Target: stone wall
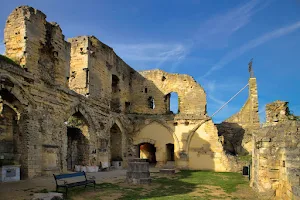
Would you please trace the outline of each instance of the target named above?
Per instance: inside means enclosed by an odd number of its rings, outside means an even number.
[[[112,48],[104,44],[93,36],[81,36],[70,39],[66,42],[59,26],[55,23],[46,22],[46,15],[40,11],[27,6],[17,7],[9,16],[5,28],[6,55],[16,63],[0,57],[0,95],[3,99],[1,104],[12,108],[17,116],[17,131],[15,135],[19,142],[13,144],[18,146],[14,156],[20,152],[20,163],[23,177],[33,177],[66,171],[68,166],[75,164],[67,162],[72,147],[76,148],[74,162],[78,164],[99,165],[104,163],[109,164],[114,157],[121,157],[126,168],[128,158],[136,157],[138,152],[137,145],[143,142],[152,143],[157,149],[156,155],[158,167],[162,167],[168,159],[167,144],[174,144],[175,163],[176,167],[186,169],[200,169],[220,171],[232,171],[232,159],[226,156],[218,137],[217,128],[206,114],[206,95],[204,89],[189,75],[172,74],[159,70],[153,70],[137,72],[116,55]],[[170,113],[170,92],[176,92],[179,97],[179,114]],[[77,128],[76,134],[83,134],[74,139],[69,128]],[[5,123],[5,135],[11,135],[7,128],[13,125]],[[1,109],[1,118],[11,116]],[[254,88],[256,81],[250,81]],[[69,120],[78,117],[79,121]],[[251,101],[255,100],[253,91]],[[84,152],[84,156],[77,152]],[[254,119],[248,122],[254,123]]]
[[[235,114],[220,124],[217,124],[219,135],[220,136],[224,137],[223,145],[226,152],[235,155],[244,155],[252,152],[252,134],[253,130],[258,129],[260,126],[259,122],[258,105],[258,98],[257,89],[256,78],[249,78],[249,94],[248,98],[243,106],[240,111]]]
[[[31,72],[37,79],[50,84],[67,86],[67,79],[69,76],[70,44],[64,41],[64,36],[58,24],[52,23],[46,21],[46,15],[39,11],[33,8],[24,6],[15,9],[9,16],[5,27],[4,36],[6,47],[6,55],[20,65],[27,71]]]
[[[198,115],[197,118],[203,118],[206,114],[206,94],[203,89],[191,76],[187,75],[174,74],[170,74],[161,70],[149,70],[139,72],[142,76],[140,79],[136,78],[133,79],[133,90],[136,91],[133,95],[134,100],[132,103],[131,111],[135,113],[146,114],[144,113],[155,114],[166,114],[170,113],[170,93],[175,91],[178,95],[179,101],[178,99],[179,114],[194,115]],[[155,108],[151,108],[149,105],[149,99],[151,96],[154,100]]]
[[[265,194],[268,196],[279,199],[300,199],[300,178],[299,180],[300,172],[300,122],[293,120],[286,120],[288,117],[288,112],[284,112],[288,109],[286,102],[280,102],[278,101],[266,106],[267,119],[268,119],[264,127],[256,131],[253,135],[254,147],[253,145],[252,164],[252,170],[251,185],[260,192]],[[272,123],[276,116],[276,124],[270,124],[270,119]],[[278,117],[280,112],[282,116]]]

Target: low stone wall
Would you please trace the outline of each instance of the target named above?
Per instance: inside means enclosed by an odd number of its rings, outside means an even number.
[[[253,136],[254,145],[252,159],[252,172],[251,185],[260,192],[264,193],[269,196],[284,199],[299,199],[300,195],[299,191],[300,187],[299,177],[300,173],[300,121],[289,121],[278,122],[275,126],[267,126],[255,132]]]

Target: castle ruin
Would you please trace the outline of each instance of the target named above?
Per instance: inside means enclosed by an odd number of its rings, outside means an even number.
[[[39,10],[26,6],[22,6],[15,9],[8,17],[5,28],[4,35],[6,49],[5,56],[0,58],[0,154],[5,160],[18,162],[21,166],[21,177],[26,178],[63,172],[73,169],[75,165],[98,165],[121,159],[125,169],[130,158],[145,157],[158,169],[171,162],[178,169],[210,170],[217,171],[239,171],[244,164],[237,159],[237,155],[252,155],[251,184],[260,191],[272,193],[282,197],[291,196],[300,197],[300,191],[296,176],[299,172],[300,155],[299,150],[299,123],[288,118],[287,104],[267,107],[267,125],[261,129],[259,122],[256,77],[249,77],[249,93],[248,98],[241,110],[220,124],[214,124],[206,110],[206,92],[190,75],[168,73],[161,70],[136,71],[125,63],[111,48],[93,36],[82,36],[71,38],[66,41],[59,24],[46,21],[46,15]],[[178,93],[178,114],[170,111],[171,92]],[[274,107],[280,112],[275,114]],[[277,134],[278,126],[282,131]]]

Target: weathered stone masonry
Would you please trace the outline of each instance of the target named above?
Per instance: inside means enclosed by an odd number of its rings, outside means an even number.
[[[172,74],[159,70],[152,70],[137,72],[116,55],[112,48],[104,44],[93,36],[81,36],[65,40],[60,27],[55,23],[46,22],[46,16],[42,12],[27,6],[22,6],[17,8],[9,15],[5,29],[6,56],[13,60],[15,65],[1,57],[0,62],[0,94],[1,98],[0,135],[0,153],[7,160],[20,161],[23,178],[50,174],[74,168],[74,164],[92,165],[109,164],[111,160],[121,159],[125,168],[128,158],[139,156],[141,143],[151,145],[155,149],[156,167],[161,167],[169,162],[173,163],[175,167],[185,169],[197,169],[221,171],[236,171],[236,160],[226,154],[216,126],[209,117],[206,110],[206,95],[204,90],[191,76],[182,74]],[[249,78],[249,97],[242,110],[227,121],[238,125],[242,127],[251,129],[258,126],[258,108],[256,78]],[[179,114],[170,113],[170,96],[171,92],[177,92],[179,99]],[[248,153],[253,142],[234,144],[236,152],[239,147],[245,148]],[[252,132],[248,132],[247,137],[252,137]],[[244,135],[240,135],[241,141],[244,141]],[[228,142],[233,138],[227,137]]]
[[[253,136],[254,146],[253,144],[252,165],[252,172],[251,185],[260,192],[272,197],[279,199],[300,199],[300,122],[292,119],[294,117],[289,114],[289,110],[287,102],[276,101],[276,102],[268,104],[266,107],[266,122],[263,128],[257,130]]]

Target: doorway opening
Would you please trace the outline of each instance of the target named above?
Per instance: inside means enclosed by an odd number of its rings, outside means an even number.
[[[111,161],[122,161],[122,133],[120,129],[117,124],[115,124],[111,127],[110,132],[110,145],[111,157]]]
[[[166,145],[166,149],[167,161],[174,161],[175,160],[174,157],[174,144],[169,143],[167,144]]]
[[[2,157],[0,160],[0,165],[11,165],[20,164],[21,166],[20,171],[21,169],[21,179],[26,178],[27,175],[24,168],[27,167],[26,156],[26,148],[24,145],[26,144],[25,140],[24,135],[19,129],[20,118],[20,114],[22,111],[22,106],[17,98],[11,93],[7,89],[2,89],[0,92],[0,156]]]
[[[73,170],[76,164],[77,165],[86,165],[88,160],[88,141],[82,133],[82,132],[79,128],[69,127],[68,126],[67,133],[68,140],[67,153],[67,169],[69,170]]]
[[[77,112],[68,119],[67,126],[68,124],[67,131],[67,168],[69,170],[73,170],[76,164],[77,165],[89,165],[89,153],[88,126],[83,116],[80,112]]]
[[[156,149],[154,145],[149,143],[143,143],[139,145],[139,158],[146,159],[147,159],[150,164],[156,164],[157,160],[156,162]]]

